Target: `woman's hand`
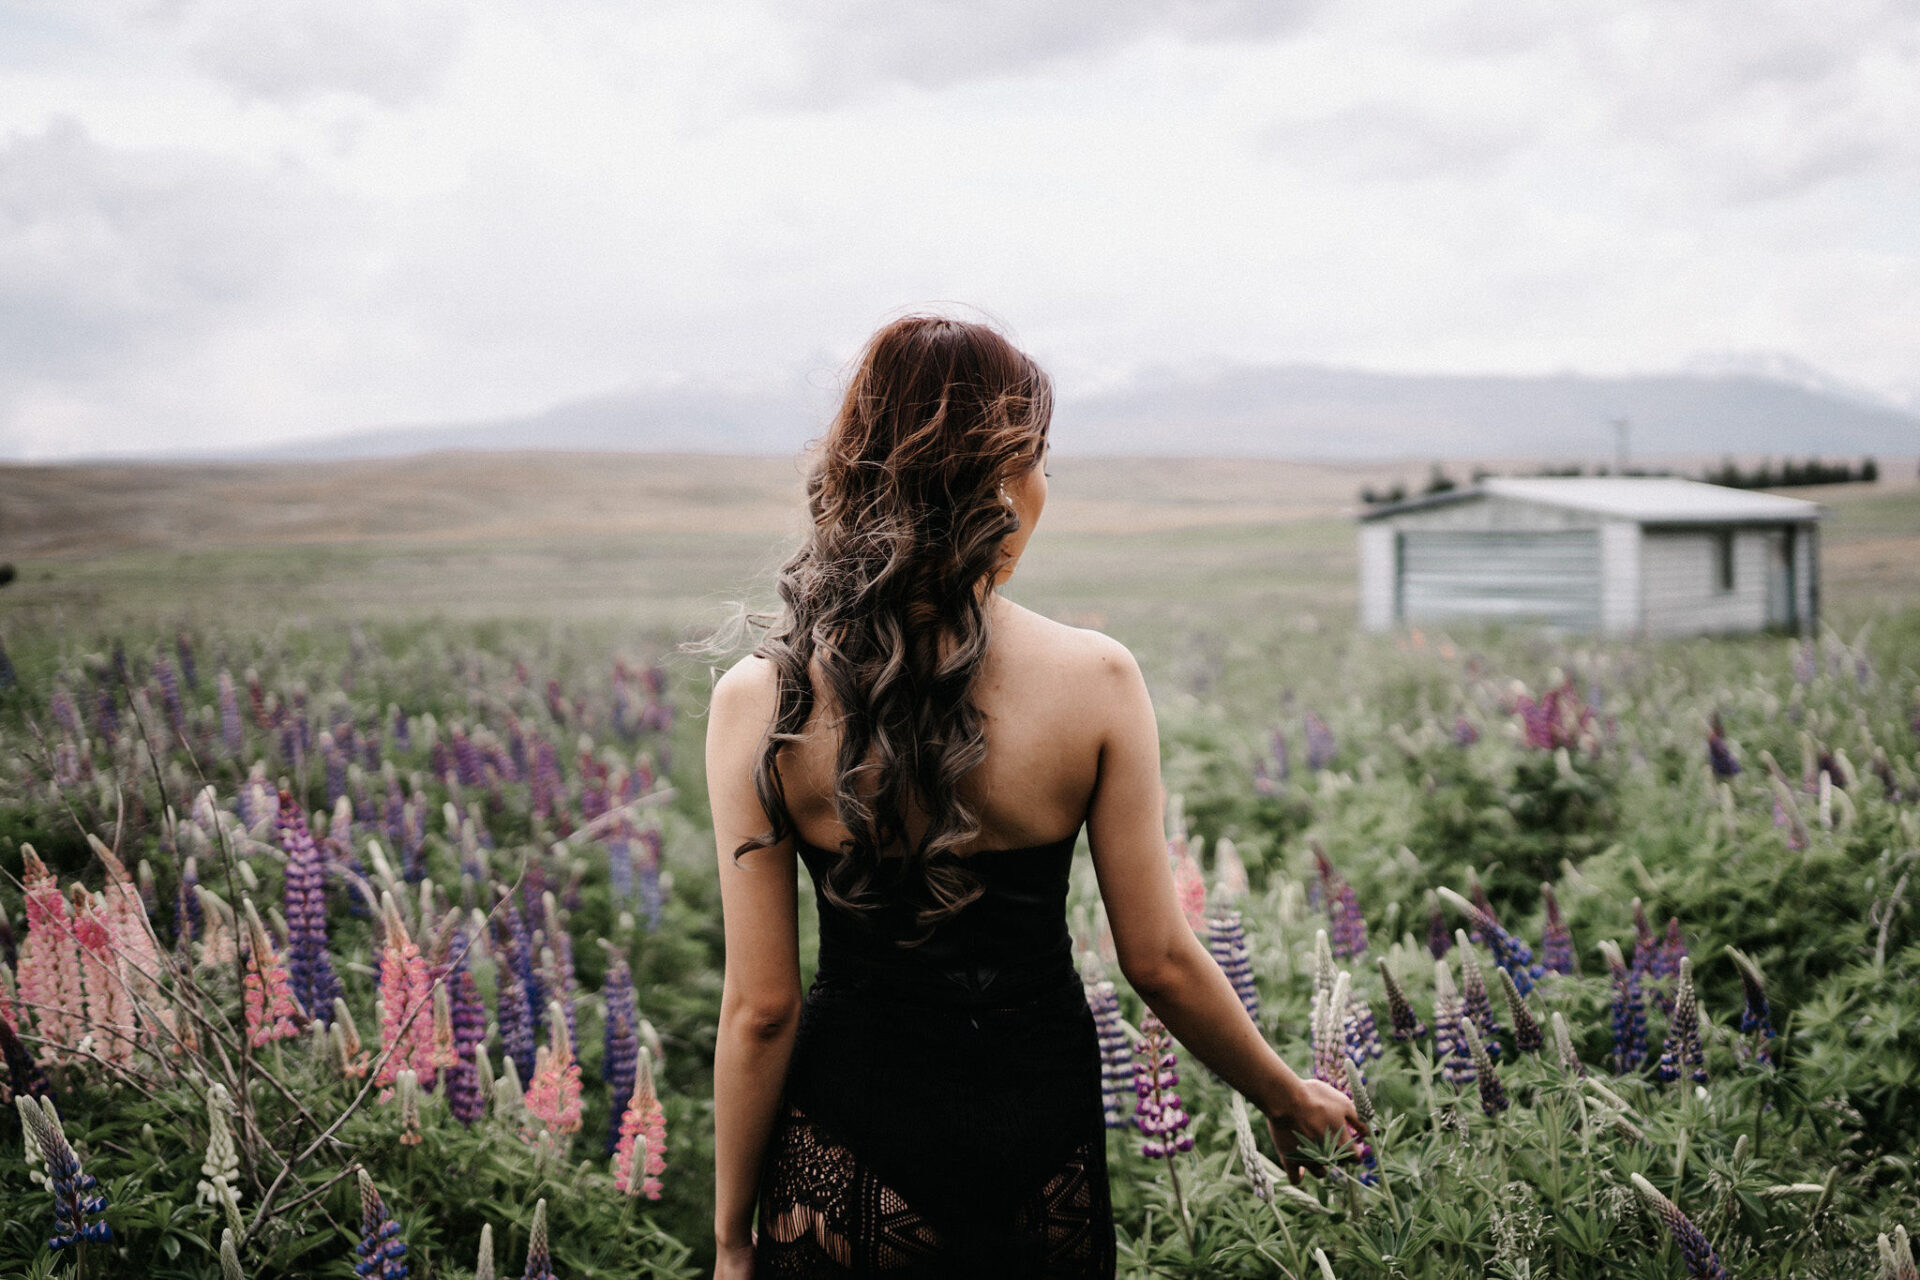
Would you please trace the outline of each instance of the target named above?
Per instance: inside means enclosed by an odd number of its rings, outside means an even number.
[[[1293,1155],[1302,1141],[1317,1142],[1330,1138],[1365,1137],[1368,1131],[1358,1118],[1353,1101],[1331,1085],[1316,1079],[1303,1080],[1288,1112],[1282,1115],[1270,1114],[1266,1117],[1270,1134],[1280,1155],[1280,1163],[1293,1185],[1299,1185],[1304,1172],[1322,1172],[1316,1160],[1294,1160]]]
[[[753,1273],[753,1244],[719,1245],[713,1280],[751,1280]]]

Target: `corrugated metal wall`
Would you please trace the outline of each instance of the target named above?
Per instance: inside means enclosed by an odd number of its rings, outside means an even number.
[[[1598,630],[1601,616],[1601,554],[1598,530],[1407,530],[1399,533],[1399,618],[1409,621],[1469,620],[1535,622],[1572,630]]]

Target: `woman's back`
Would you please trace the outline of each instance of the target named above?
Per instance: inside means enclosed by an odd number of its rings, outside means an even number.
[[[982,713],[987,749],[983,762],[959,782],[956,793],[975,811],[981,834],[957,851],[1020,849],[1049,843],[1083,824],[1098,777],[1102,722],[1088,711],[1089,682],[1103,655],[1118,647],[1106,636],[1060,624],[995,595],[988,649],[972,698]],[[778,759],[788,805],[801,839],[818,848],[836,850],[850,834],[835,814],[833,799],[840,735],[829,689],[820,680],[816,661],[814,676],[815,703],[801,742],[783,746]],[[925,828],[924,814],[907,816],[908,833],[916,839]]]

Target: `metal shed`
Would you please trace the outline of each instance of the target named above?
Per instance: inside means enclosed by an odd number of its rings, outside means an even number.
[[[1613,635],[1669,635],[1755,631],[1770,628],[1810,633],[1819,609],[1817,530],[1825,509],[1810,501],[1668,477],[1490,478],[1474,486],[1368,510],[1359,517],[1360,611],[1363,628],[1382,631],[1402,622],[1520,622]]]

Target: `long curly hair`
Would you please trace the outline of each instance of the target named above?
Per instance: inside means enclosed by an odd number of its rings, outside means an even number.
[[[1050,379],[1034,362],[988,325],[929,315],[911,315],[882,327],[867,343],[806,478],[810,534],[776,574],[782,608],[754,653],[772,661],[778,677],[776,708],[752,780],[772,829],[739,845],[733,858],[798,835],[776,761],[782,746],[800,741],[815,704],[813,663],[842,716],[832,795],[836,815],[849,832],[820,886],[828,901],[859,916],[894,902],[909,904],[921,933],[901,946],[923,943],[936,925],[978,897],[983,887],[955,850],[981,832],[978,816],[957,792],[961,781],[987,757],[983,717],[972,696],[989,647],[988,580],[1002,565],[1002,541],[1021,526],[1000,488],[1040,459],[1053,411]],[[913,805],[928,821],[918,842],[911,841],[904,816]]]

